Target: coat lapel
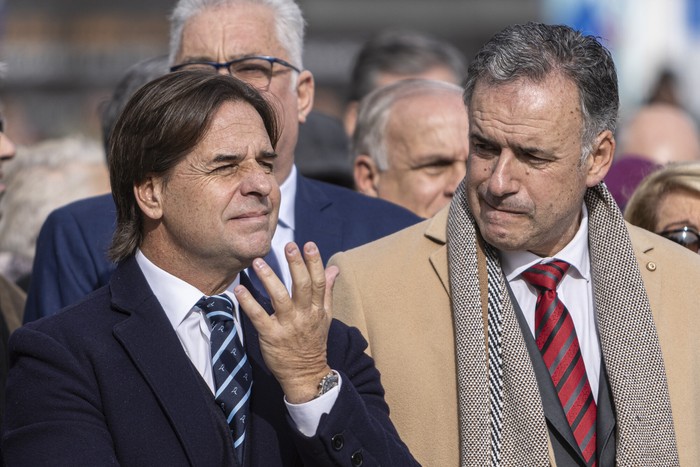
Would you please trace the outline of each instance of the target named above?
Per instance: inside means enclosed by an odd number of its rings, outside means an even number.
[[[122,345],[149,386],[169,420],[182,445],[191,465],[207,465],[207,460],[221,459],[221,453],[228,451],[227,458],[234,462],[232,444],[225,441],[231,437],[227,432],[223,433],[211,415],[211,402],[201,388],[200,376],[191,364],[164,311],[149,287],[133,256],[118,267],[110,283],[114,312],[126,313],[127,317],[113,328],[114,336]]]
[[[429,255],[429,260],[434,270],[438,276],[445,290],[449,295],[449,270],[446,240],[446,226],[449,209],[446,208],[437,213],[428,223],[424,235],[429,239],[435,242],[439,246]]]

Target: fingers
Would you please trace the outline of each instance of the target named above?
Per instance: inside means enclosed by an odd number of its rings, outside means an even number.
[[[273,302],[276,300],[284,300],[285,297],[288,298],[288,293],[281,278],[278,278],[273,269],[261,258],[256,258],[253,262],[252,266],[255,270],[255,272]]]
[[[253,325],[259,333],[264,334],[270,325],[270,317],[265,310],[255,299],[245,286],[239,285],[234,288],[234,293],[238,301],[241,308],[251,321]]]
[[[319,251],[316,245],[312,242],[308,242],[304,247],[306,263],[311,282],[311,305],[316,309],[324,310],[324,295],[326,287],[326,278],[322,259]]]
[[[292,296],[295,304],[301,308],[305,308],[312,307],[316,309],[322,309],[324,305],[325,277],[324,269],[322,260],[319,250],[313,242],[308,242],[304,247],[304,252],[303,259],[298,248],[294,243],[290,243],[285,247],[285,251],[289,265],[292,278]]]
[[[326,287],[324,297],[324,309],[328,312],[329,316],[332,315],[332,290],[336,279],[340,271],[337,266],[333,265],[328,267],[325,271],[325,275]]]

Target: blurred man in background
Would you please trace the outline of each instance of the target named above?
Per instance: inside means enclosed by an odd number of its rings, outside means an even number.
[[[375,89],[402,79],[419,78],[443,81],[459,85],[463,83],[466,72],[466,60],[462,53],[450,43],[420,32],[404,30],[390,30],[381,33],[367,41],[358,53],[351,73],[347,103],[344,115],[344,123],[347,134],[352,136],[356,123],[359,103],[361,99]]]
[[[425,218],[431,217],[450,202],[458,185],[465,175],[467,158],[469,150],[467,113],[462,98],[462,87],[441,81],[413,79],[399,81],[375,90],[361,101],[355,133],[353,137],[354,175],[357,190],[367,195],[386,199],[402,206]]]

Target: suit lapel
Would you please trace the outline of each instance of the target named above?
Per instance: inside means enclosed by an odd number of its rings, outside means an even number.
[[[322,254],[330,252],[342,251],[343,227],[343,219],[338,217],[330,208],[334,202],[324,192],[303,176],[297,175],[297,189],[294,208],[295,216],[295,230],[294,239],[300,248],[307,242],[314,241]],[[330,257],[323,257],[325,264]]]
[[[225,441],[231,437],[227,432],[221,433],[220,427],[212,417],[211,404],[201,389],[200,376],[190,362],[162,308],[148,286],[134,258],[130,258],[118,268],[110,282],[113,299],[113,308],[129,316],[114,327],[114,336],[122,345],[149,386],[169,420],[182,445],[191,465],[207,465],[207,460],[221,459],[221,453],[228,451],[228,458],[234,463],[232,444]]]

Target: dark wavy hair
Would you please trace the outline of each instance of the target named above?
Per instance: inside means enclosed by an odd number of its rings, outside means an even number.
[[[114,261],[121,261],[134,254],[143,239],[143,219],[134,194],[134,185],[142,181],[150,174],[162,175],[166,181],[171,170],[194,149],[209,129],[213,116],[225,102],[243,102],[252,106],[261,117],[273,147],[277,144],[279,134],[277,117],[271,105],[255,90],[243,82],[231,76],[200,71],[182,71],[168,74],[146,84],[136,92],[126,105],[115,125],[110,138],[108,160],[112,193],[117,209],[117,224],[109,254]]]

